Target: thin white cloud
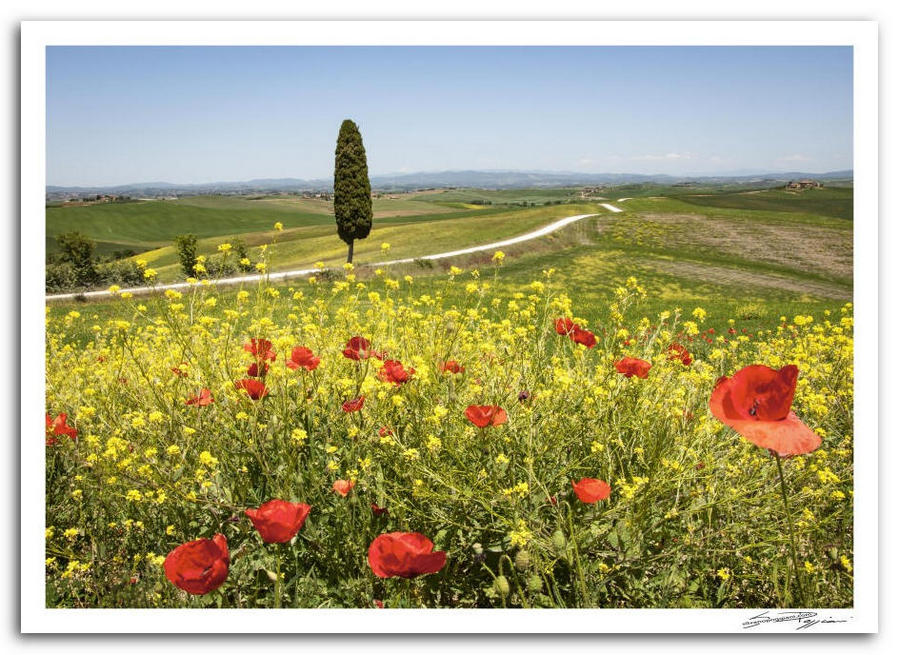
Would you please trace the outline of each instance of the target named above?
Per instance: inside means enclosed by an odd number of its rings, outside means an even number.
[[[663,161],[686,160],[692,159],[695,157],[690,153],[681,153],[669,152],[671,153],[659,154],[649,154],[632,156],[630,159],[640,161]]]
[[[796,162],[811,161],[811,158],[801,154],[792,154],[777,158],[776,161],[783,162]]]

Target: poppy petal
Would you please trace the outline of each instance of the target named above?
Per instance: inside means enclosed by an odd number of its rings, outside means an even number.
[[[816,450],[822,443],[821,437],[804,424],[792,411],[785,419],[774,421],[736,420],[722,421],[756,446],[775,451],[781,457],[806,454]]]

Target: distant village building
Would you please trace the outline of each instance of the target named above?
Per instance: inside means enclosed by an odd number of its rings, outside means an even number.
[[[584,187],[581,191],[581,198],[588,198],[594,194],[602,192],[605,187],[602,185],[598,185],[600,186]]]
[[[821,183],[815,180],[809,179],[804,179],[800,180],[792,180],[786,185],[786,189],[791,190],[801,190],[813,188],[818,188],[823,187]]]

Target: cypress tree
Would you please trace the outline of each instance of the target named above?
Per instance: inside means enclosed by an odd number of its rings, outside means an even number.
[[[334,187],[334,209],[338,234],[341,239],[348,244],[348,263],[353,261],[354,240],[367,238],[371,229],[373,213],[372,214],[371,188],[368,173],[366,155],[359,129],[353,121],[348,119],[343,121],[339,132],[335,154]]]

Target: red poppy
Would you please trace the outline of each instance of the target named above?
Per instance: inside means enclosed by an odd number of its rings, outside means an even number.
[[[583,329],[577,326],[575,326],[570,338],[577,343],[585,346],[589,349],[595,347],[597,341],[595,335],[591,331]]]
[[[714,416],[756,445],[773,451],[782,457],[809,453],[821,446],[821,437],[811,430],[790,410],[796,387],[798,368],[792,364],[777,370],[761,365],[751,365],[740,370],[730,378],[724,377],[719,379],[711,395],[709,406]]]
[[[252,338],[249,342],[245,343],[243,347],[245,351],[251,353],[256,359],[261,361],[268,360],[274,361],[276,358],[276,353],[272,348],[272,344],[270,340]]]
[[[207,388],[202,388],[198,395],[192,396],[185,401],[185,404],[191,406],[199,406],[197,407],[207,406],[214,402],[214,400],[209,389]]]
[[[291,540],[303,526],[311,508],[308,504],[300,503],[293,503],[277,499],[273,499],[263,504],[258,509],[248,509],[244,512],[249,518],[265,543],[285,543]]]
[[[574,330],[580,327],[569,318],[560,318],[555,320],[555,328],[557,333],[561,335],[570,335]]]
[[[255,362],[250,364],[247,370],[247,375],[251,377],[261,377],[267,374],[269,369],[269,364],[265,362],[262,363],[262,372],[260,375],[260,369],[259,364]]]
[[[446,562],[446,552],[442,551],[433,552],[434,543],[422,534],[416,533],[393,532],[380,535],[373,540],[368,551],[368,560],[373,573],[380,578],[389,578],[393,577],[412,578],[420,575],[436,573],[442,569]]]
[[[388,509],[383,507],[379,507],[376,503],[371,503],[371,507],[372,511],[375,516],[381,516],[389,513]]]
[[[379,436],[382,437],[394,434],[392,430],[386,426],[384,427],[379,428],[378,433]]]
[[[614,363],[616,370],[627,378],[634,376],[641,378],[647,378],[652,363],[643,360],[630,357],[626,357]]]
[[[682,345],[678,343],[672,343],[668,348],[668,360],[680,360],[684,366],[689,366],[692,362],[692,357],[688,350]]]
[[[609,484],[602,480],[591,478],[583,478],[577,482],[572,481],[571,483],[574,491],[579,500],[584,503],[594,503],[608,498],[611,492],[611,488]]]
[[[165,559],[164,566],[165,575],[175,586],[189,593],[197,595],[206,594],[220,587],[228,575],[229,555],[226,537],[217,533],[213,539],[200,539],[183,544],[172,550]]]
[[[455,374],[463,373],[465,371],[465,367],[461,366],[459,363],[454,360],[449,360],[440,364],[440,371]]]
[[[357,335],[348,340],[343,353],[345,357],[356,360],[364,358],[367,354],[370,345],[367,339]]]
[[[373,601],[376,607],[380,609],[384,609],[384,605],[383,601],[376,599]]]
[[[498,426],[507,422],[507,413],[502,407],[496,406],[480,406],[470,405],[465,411],[465,416],[475,425],[480,428],[484,428],[488,426]]]
[[[263,382],[254,378],[247,378],[235,382],[235,388],[244,390],[252,400],[259,400],[265,397],[269,391]]]
[[[385,352],[377,352],[369,348],[370,344],[368,340],[363,337],[357,335],[352,337],[347,343],[343,351],[343,355],[347,358],[356,361],[373,357],[379,359],[384,359]]]
[[[314,356],[312,351],[306,347],[298,346],[292,349],[291,359],[286,361],[286,366],[293,370],[303,367],[309,371],[313,371],[319,366],[320,358]]]
[[[359,396],[359,397],[349,400],[343,403],[341,407],[343,411],[349,413],[353,412],[358,411],[363,407],[365,400],[365,396]]]
[[[187,366],[186,362],[182,362],[179,366],[173,367],[170,369],[176,376],[181,377],[187,377],[188,373],[180,367]]]
[[[386,360],[383,364],[378,374],[379,379],[383,381],[392,383],[398,386],[409,381],[409,379],[416,373],[414,368],[405,369],[400,361],[392,360]]]
[[[355,481],[351,480],[346,480],[340,479],[333,482],[332,489],[342,497],[346,497],[355,485]]]
[[[71,439],[77,438],[77,430],[73,427],[67,425],[67,413],[59,413],[55,419],[51,419],[49,414],[45,414],[46,422],[45,432],[46,438],[46,445],[54,445],[58,443],[56,436],[62,435],[67,436]]]

